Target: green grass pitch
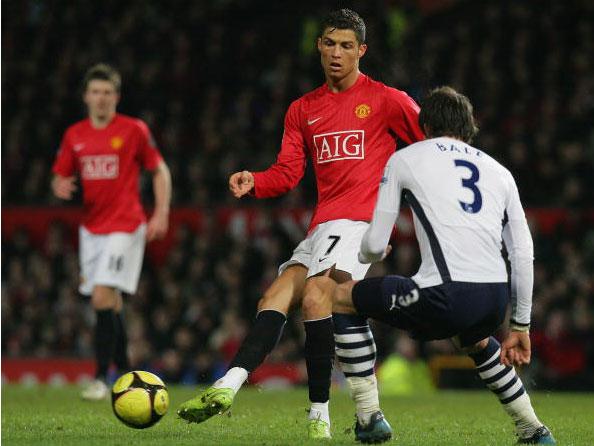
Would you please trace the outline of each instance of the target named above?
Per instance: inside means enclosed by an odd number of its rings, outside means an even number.
[[[1,437],[3,445],[120,445],[124,446],[175,445],[295,445],[321,444],[305,440],[307,396],[306,390],[259,390],[255,388],[245,388],[238,394],[231,416],[218,416],[200,425],[187,424],[176,417],[175,410],[177,405],[194,394],[194,390],[187,387],[170,387],[171,406],[168,414],[154,427],[144,430],[130,429],[119,422],[112,413],[110,403],[106,401],[96,403],[82,402],[78,396],[79,389],[72,387],[61,388],[41,387],[31,388],[2,384],[2,430]],[[386,397],[381,400],[384,411],[395,431],[395,437],[389,445],[511,445],[515,443],[512,426],[496,398],[487,391],[469,392],[443,392],[421,397]],[[539,416],[551,429],[560,445],[594,445],[594,394],[532,393],[532,400]],[[353,407],[346,393],[335,391],[332,395],[331,407],[333,440],[322,444],[356,444],[353,438]]]

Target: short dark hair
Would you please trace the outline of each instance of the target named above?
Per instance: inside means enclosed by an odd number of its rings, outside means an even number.
[[[325,17],[322,23],[321,36],[327,28],[345,30],[343,29],[348,29],[354,32],[359,44],[365,43],[366,33],[366,28],[365,23],[361,17],[355,11],[344,8],[343,9],[332,11]]]
[[[444,86],[431,90],[422,103],[419,118],[419,125],[424,131],[424,126],[428,127],[430,134],[428,137],[451,136],[464,141],[470,143],[479,130],[473,115],[473,107],[467,97],[448,86]]]
[[[82,86],[85,92],[89,83],[93,80],[102,80],[111,82],[114,86],[117,92],[119,93],[121,88],[121,75],[116,69],[109,65],[104,63],[99,63],[89,68],[85,74]]]

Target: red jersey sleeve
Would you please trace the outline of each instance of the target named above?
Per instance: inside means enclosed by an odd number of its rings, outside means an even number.
[[[154,139],[146,123],[141,120],[137,120],[138,126],[140,130],[140,140],[137,157],[144,169],[151,171],[156,169],[161,161],[162,157],[157,147]]]
[[[418,124],[419,107],[416,102],[405,93],[393,88],[387,87],[386,104],[386,117],[389,128],[403,141],[407,144],[411,144],[418,141],[425,139],[424,135]]]
[[[64,135],[62,140],[53,165],[52,170],[53,173],[64,177],[68,177],[74,174],[76,170],[76,161],[72,145],[70,139],[70,132],[68,129]]]
[[[277,196],[287,192],[295,187],[303,177],[306,165],[306,159],[305,146],[300,124],[300,119],[299,102],[295,101],[291,105],[286,113],[284,125],[284,132],[282,140],[281,149],[274,164],[265,171],[253,173],[255,184],[254,195],[258,198],[264,198]]]

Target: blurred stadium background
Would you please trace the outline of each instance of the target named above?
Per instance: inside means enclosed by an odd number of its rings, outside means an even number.
[[[533,323],[534,360],[523,382],[535,389],[594,390],[594,43],[594,8],[591,1],[486,0],[482,1],[405,0],[286,2],[221,0],[213,1],[2,1],[2,381],[76,381],[92,375],[92,310],[78,294],[77,227],[80,200],[69,207],[53,198],[49,186],[51,164],[64,129],[85,114],[80,99],[80,78],[90,65],[104,60],[120,69],[124,79],[120,111],[147,120],[173,173],[174,205],[168,239],[149,245],[138,294],[127,300],[126,314],[133,368],[156,371],[167,383],[205,383],[217,378],[232,357],[253,317],[257,300],[304,233],[316,190],[311,171],[296,190],[278,200],[236,202],[227,192],[227,174],[237,170],[266,168],[275,158],[282,132],[283,114],[291,101],[324,81],[315,47],[318,17],[337,7],[353,7],[368,23],[369,50],[362,64],[363,71],[420,99],[429,88],[448,83],[468,95],[475,106],[482,130],[476,143],[510,168],[517,180],[531,223],[536,248]],[[440,386],[482,386],[447,342],[419,345],[384,326],[375,325],[385,392],[403,393]],[[303,382],[302,330],[298,313],[293,316],[278,347],[253,380],[279,384]],[[374,272],[414,273],[420,261],[409,218],[405,214],[392,256]],[[150,186],[143,184],[150,210]]]

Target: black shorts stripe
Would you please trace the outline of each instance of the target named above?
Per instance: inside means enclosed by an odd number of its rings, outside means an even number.
[[[373,375],[375,369],[371,368],[368,370],[367,370],[360,372],[344,372],[345,377],[365,377]]]
[[[374,340],[372,339],[367,339],[369,340],[360,341],[356,342],[348,343],[335,342],[335,344],[336,348],[343,349],[354,349],[372,345],[374,345]]]
[[[492,390],[495,394],[500,394],[504,392],[510,388],[516,383],[519,378],[517,374],[509,381],[509,382],[500,388]]]
[[[428,237],[436,266],[444,283],[451,282],[451,277],[443,252],[436,235],[422,207],[419,202],[411,191],[407,189],[404,189],[404,196],[406,200],[411,206],[413,211],[421,223]]]
[[[523,386],[521,389],[520,389],[513,395],[508,398],[500,400],[501,404],[507,404],[515,400],[525,393],[525,390]]]
[[[338,361],[341,363],[350,364],[354,364],[366,362],[371,360],[375,360],[376,356],[375,352],[364,356],[354,357],[346,357],[338,355],[337,356]]]
[[[369,326],[357,327],[348,327],[344,328],[338,327],[337,328],[335,324],[335,334],[351,334],[366,333],[370,331],[370,330]]]
[[[494,360],[487,364],[483,366],[477,368],[477,370],[480,374],[481,373],[491,368],[500,363],[500,358],[498,355]]]
[[[491,384],[497,381],[503,377],[507,374],[513,369],[509,366],[500,372],[489,378],[483,379],[483,380],[486,385]]]

